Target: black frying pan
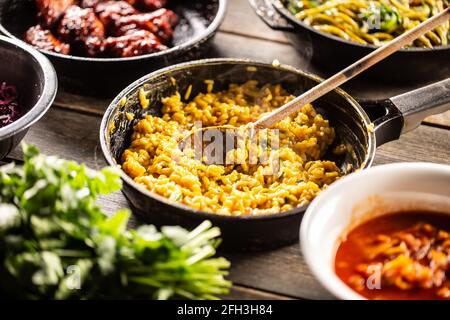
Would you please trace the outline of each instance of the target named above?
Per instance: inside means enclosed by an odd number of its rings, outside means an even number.
[[[90,58],[65,55],[50,52],[42,51],[51,61],[55,67],[61,85],[67,90],[85,94],[106,95],[112,95],[139,77],[154,70],[180,62],[198,58],[204,53],[224,18],[227,0],[203,0],[195,1],[171,0],[169,7],[177,13],[181,20],[174,33],[173,47],[166,51],[129,58]],[[35,0],[0,0],[0,32],[7,36],[21,40],[25,31],[31,26],[36,24],[36,15]]]
[[[111,165],[116,166],[120,161],[121,154],[130,143],[130,138],[134,125],[145,114],[160,115],[161,98],[173,94],[178,90],[183,93],[191,83],[194,87],[191,96],[205,89],[204,79],[215,79],[215,90],[225,89],[231,83],[242,83],[251,79],[258,80],[261,84],[272,83],[281,83],[291,94],[298,95],[322,80],[317,77],[284,65],[276,67],[269,64],[237,59],[209,59],[177,65],[154,72],[136,81],[121,92],[112,102],[104,114],[100,130],[100,138],[102,150],[107,161]],[[371,166],[375,153],[376,146],[398,138],[401,133],[414,129],[429,114],[442,112],[450,108],[450,79],[371,105],[362,106],[349,95],[340,89],[334,90],[312,104],[330,121],[336,132],[335,144],[329,148],[345,142],[353,147],[353,152],[338,157],[331,152],[324,157],[337,162],[343,172],[349,173],[358,168],[366,168]],[[207,218],[222,229],[225,249],[242,250],[266,249],[292,243],[298,238],[299,225],[306,206],[299,207],[282,213],[262,216],[233,217],[216,215],[196,210],[181,204],[173,203],[162,197],[146,190],[122,172],[124,187],[123,191],[138,215],[148,222],[159,225],[178,224],[191,228]],[[138,89],[143,86],[149,91],[151,106],[144,111],[140,106],[137,95]],[[126,112],[131,112],[136,115],[133,121],[127,121]],[[122,107],[119,102],[123,97],[127,97],[127,103]],[[172,85],[171,76],[177,80],[177,86]],[[371,130],[372,121],[375,129]]]
[[[286,36],[301,54],[326,71],[328,75],[333,74],[376,49],[374,45],[366,45],[348,41],[327,33],[318,31],[312,27],[300,21],[286,9],[281,0],[250,0],[251,4],[260,18],[273,29],[285,31]],[[420,48],[413,48],[403,49],[395,53],[364,73],[363,77],[374,78],[383,81],[389,81],[415,84],[444,79],[450,76],[450,45],[436,47],[432,49]]]

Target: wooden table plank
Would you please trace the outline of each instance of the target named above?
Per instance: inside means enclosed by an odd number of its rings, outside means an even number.
[[[444,112],[444,113],[431,116],[425,119],[425,122],[436,125],[448,128],[450,128],[450,110],[446,112]]]
[[[246,37],[264,39],[284,43],[289,43],[288,39],[284,36],[283,32],[273,30],[264,23],[256,14],[247,0],[229,0],[226,17],[220,29],[223,32],[240,35]]]
[[[328,299],[333,298],[318,282],[313,276],[306,265],[298,244],[294,244],[283,248],[268,252],[254,253],[239,253],[226,255],[232,261],[231,278],[234,282],[244,285],[288,296],[307,299]]]
[[[262,290],[266,293],[255,294],[251,291],[238,289],[233,292],[233,297],[262,298],[261,294],[270,297],[276,296],[317,299],[331,296],[318,284],[309,271],[302,257],[299,247],[295,244],[275,251],[246,254],[227,254],[232,262],[232,267],[230,279],[237,284],[253,290]],[[42,120],[32,127],[24,140],[36,145],[47,154],[56,154],[62,157],[86,163],[88,166],[99,169],[106,164],[99,148],[98,133],[101,117],[89,114],[81,114],[58,107],[52,107]],[[400,140],[386,144],[380,148],[375,161],[376,164],[404,161],[425,161],[450,164],[450,130],[421,125],[418,129],[403,136]],[[100,202],[107,212],[111,213],[120,208],[128,206],[122,193],[116,193],[102,198]],[[10,159],[21,159],[21,150],[16,150],[10,155]]]
[[[375,161],[376,165],[384,163],[388,163],[406,161],[433,162],[435,163],[450,164],[450,130],[446,130],[422,125],[419,128],[404,135],[398,140],[379,147]]]
[[[55,105],[70,110],[102,116],[105,110],[109,104],[113,98],[97,98],[85,96],[81,96],[73,93],[68,93],[60,89],[55,100]]]
[[[293,298],[285,296],[271,293],[240,286],[238,285],[234,285],[231,290],[231,292],[227,295],[221,297],[225,300],[280,300],[290,300]]]

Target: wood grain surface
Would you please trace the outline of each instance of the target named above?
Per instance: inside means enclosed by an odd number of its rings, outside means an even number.
[[[226,299],[325,299],[332,298],[316,281],[305,264],[298,243],[273,251],[247,254],[226,254],[232,263],[230,278],[235,284],[231,293]],[[54,105],[44,117],[31,128],[25,139],[29,143],[37,145],[43,152],[82,162],[93,168],[101,168],[106,164],[99,146],[99,128],[102,115],[110,100],[79,96],[71,93],[60,92]],[[216,38],[211,56],[234,57],[246,57],[270,62],[274,59],[313,72],[319,70],[298,55],[295,50],[288,42],[282,33],[273,31],[260,21],[245,0],[230,0],[226,18],[221,29]],[[375,165],[406,161],[423,161],[450,164],[450,112],[430,117],[418,129],[406,134],[396,141],[385,144],[377,150]],[[381,83],[363,83],[356,78],[344,88],[360,99],[376,99],[385,98],[415,88],[404,84],[388,85]],[[116,193],[99,200],[106,211],[110,213],[119,208],[128,206],[127,201],[121,193]],[[5,161],[20,161],[22,157],[21,150],[15,149]],[[132,219],[131,224],[136,225],[138,221]]]

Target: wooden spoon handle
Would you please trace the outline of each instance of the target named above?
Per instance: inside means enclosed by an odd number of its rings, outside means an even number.
[[[411,43],[420,36],[444,23],[450,19],[450,6],[443,11],[396,38],[388,43],[380,47],[366,56],[324,81],[315,86],[281,107],[254,122],[253,126],[259,129],[268,128],[298,110],[303,106],[316,100],[367,69],[403,47]]]

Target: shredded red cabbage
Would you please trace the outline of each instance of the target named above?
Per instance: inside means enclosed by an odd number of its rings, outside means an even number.
[[[0,128],[5,126],[11,123],[16,120],[19,114],[18,108],[18,104],[17,99],[18,95],[16,87],[12,85],[8,85],[6,82],[2,82],[0,86]]]

